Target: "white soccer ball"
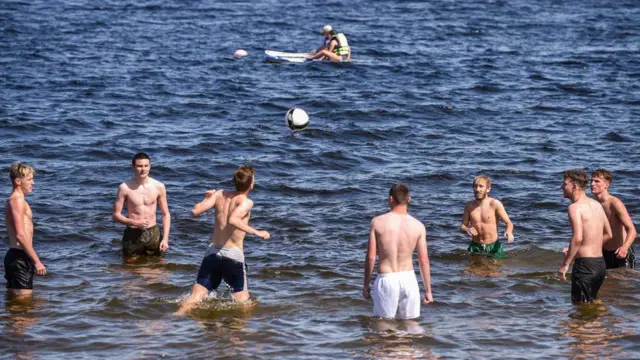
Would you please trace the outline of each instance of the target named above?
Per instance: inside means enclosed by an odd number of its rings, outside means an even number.
[[[303,109],[297,108],[293,108],[288,110],[285,117],[286,125],[292,130],[303,130],[308,126],[309,122],[309,118],[307,113]]]

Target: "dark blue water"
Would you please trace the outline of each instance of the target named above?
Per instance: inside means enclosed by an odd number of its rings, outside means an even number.
[[[36,248],[50,274],[36,280],[34,301],[24,305],[0,298],[1,347],[5,354],[37,358],[329,358],[559,358],[636,358],[640,336],[638,308],[640,277],[636,271],[612,270],[600,292],[601,306],[574,307],[570,302],[570,285],[555,275],[570,237],[565,201],[560,191],[563,169],[607,167],[615,175],[611,191],[625,202],[635,223],[640,223],[639,155],[640,115],[640,7],[637,1],[477,1],[278,2],[140,1],[0,1],[0,165],[20,160],[37,168],[35,191],[28,199],[34,211]],[[372,304],[361,297],[363,266],[370,218],[386,211],[386,193],[393,182],[408,182],[412,191],[411,213],[427,224],[435,304],[424,308],[416,323],[380,322],[371,317]],[[212,215],[193,219],[189,211],[209,188],[231,187],[232,172],[241,164],[255,165],[257,174],[252,225],[271,231],[271,240],[246,239],[250,289],[258,304],[245,310],[211,299],[187,318],[171,316],[191,287],[212,229]],[[131,177],[130,158],[141,150],[152,156],[152,176],[166,184],[172,219],[170,249],[165,258],[124,264],[121,253],[122,226],[111,221],[111,210],[118,184]],[[494,180],[491,194],[502,201],[515,225],[515,243],[507,246],[508,258],[498,265],[466,256],[467,237],[458,232],[464,203],[472,198],[471,179],[485,173]],[[323,43],[319,31],[326,22],[345,32],[352,47],[353,63],[266,64],[262,50],[309,51]],[[291,107],[305,108],[312,120],[308,129],[294,135],[284,126],[284,113]],[[237,59],[231,55],[238,47],[248,50],[249,57]],[[5,195],[10,194],[9,176],[5,177]]]

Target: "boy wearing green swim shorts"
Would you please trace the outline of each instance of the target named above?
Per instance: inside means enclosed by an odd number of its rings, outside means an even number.
[[[505,223],[506,229],[503,235],[507,239],[509,244],[513,242],[513,225],[502,203],[498,200],[488,196],[491,189],[491,182],[489,178],[483,174],[474,178],[473,185],[475,200],[468,202],[465,207],[460,231],[469,235],[471,239],[468,249],[472,254],[488,254],[497,259],[504,257],[504,252],[503,245],[498,239],[498,219]]]

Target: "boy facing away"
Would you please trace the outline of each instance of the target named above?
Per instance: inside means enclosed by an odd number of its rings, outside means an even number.
[[[189,311],[198,303],[205,299],[209,292],[216,289],[223,279],[231,287],[233,299],[242,302],[250,299],[246,272],[247,268],[243,250],[243,243],[246,233],[253,234],[265,240],[269,239],[270,235],[267,231],[255,229],[248,225],[253,202],[248,196],[249,192],[254,188],[254,167],[242,166],[235,173],[233,179],[236,191],[220,190],[207,192],[204,200],[194,206],[192,213],[195,217],[212,208],[215,210],[215,218],[214,231],[210,245],[204,256],[190,297],[186,300],[177,313],[184,313]]]

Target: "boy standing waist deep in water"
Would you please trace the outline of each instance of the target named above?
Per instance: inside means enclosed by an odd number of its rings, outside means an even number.
[[[169,248],[169,236],[171,220],[167,200],[166,188],[164,184],[150,177],[151,161],[150,157],[144,153],[138,153],[132,158],[133,177],[119,186],[116,199],[114,203],[112,216],[113,220],[126,225],[122,241],[124,258],[141,255],[161,255]],[[162,213],[162,234],[156,222],[156,212],[158,205]],[[122,214],[124,204],[127,209],[127,217]]]
[[[591,176],[591,191],[596,197],[602,206],[608,219],[612,233],[612,239],[603,244],[603,257],[605,261],[607,270],[622,267],[635,269],[635,252],[633,244],[637,235],[637,232],[630,216],[623,202],[618,198],[610,194],[608,190],[613,180],[612,174],[605,169],[596,169]]]
[[[586,196],[585,189],[588,181],[586,173],[581,170],[575,169],[565,171],[562,189],[564,197],[570,199],[572,203],[568,208],[569,221],[572,229],[572,236],[569,247],[566,252],[564,261],[558,272],[563,280],[566,280],[565,274],[574,259],[571,281],[572,285],[572,302],[591,302],[597,298],[597,294],[604,280],[606,273],[606,266],[602,254],[603,244],[612,238],[611,228],[603,207],[596,201]]]
[[[42,276],[46,274],[46,268],[40,260],[33,246],[33,217],[31,208],[25,199],[26,195],[33,191],[35,169],[19,162],[12,165],[9,171],[13,187],[13,192],[6,202],[5,215],[6,224],[9,241],[9,248],[4,259],[6,286],[10,294],[20,297],[28,297],[32,295],[34,274]]]
[[[376,217],[372,220],[365,263],[363,295],[366,299],[373,298],[374,306],[374,315],[387,319],[413,319],[420,316],[420,292],[413,265],[413,253],[417,249],[420,271],[425,289],[425,294],[421,302],[427,304],[433,302],[431,287],[430,270],[426,239],[426,228],[421,222],[409,214],[407,208],[410,201],[409,188],[403,184],[394,184],[390,190],[388,200],[391,211]],[[376,254],[379,259],[378,274],[371,290],[370,284],[376,261]]]
[[[487,176],[481,175],[474,178],[473,183],[474,194],[475,200],[468,202],[465,207],[460,231],[469,235],[471,239],[468,249],[471,253],[490,254],[498,260],[504,256],[503,244],[498,240],[498,219],[502,220],[506,226],[504,236],[511,244],[513,241],[513,225],[502,203],[496,199],[488,196],[491,189],[491,181]]]

